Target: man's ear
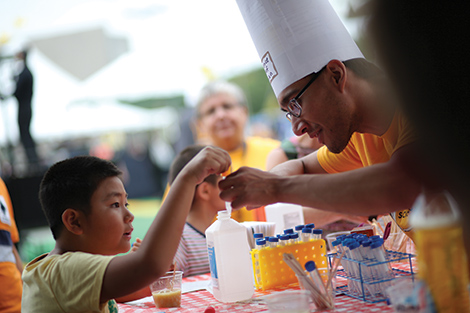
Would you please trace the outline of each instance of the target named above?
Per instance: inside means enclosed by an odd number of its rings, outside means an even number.
[[[334,82],[338,87],[341,92],[344,90],[347,78],[347,69],[343,62],[342,62],[338,60],[330,60],[326,66],[327,69],[334,81]]]
[[[66,229],[70,232],[76,235],[80,235],[83,233],[82,222],[83,212],[80,211],[75,209],[69,208],[63,212],[62,217],[62,221]]]

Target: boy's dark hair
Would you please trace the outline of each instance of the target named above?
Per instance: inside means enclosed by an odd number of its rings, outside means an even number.
[[[62,214],[68,208],[72,208],[83,211],[87,216],[90,212],[91,206],[90,202],[93,194],[103,180],[109,177],[119,177],[122,173],[112,162],[95,157],[89,156],[79,156],[58,162],[51,166],[44,176],[40,184],[39,197],[42,209],[47,219],[53,235],[54,239],[58,238],[64,226],[62,222]]]
[[[176,156],[171,165],[169,171],[168,181],[170,185],[173,183],[177,176],[181,171],[187,163],[189,163],[191,159],[201,151],[206,146],[202,145],[190,145],[184,149]],[[204,182],[207,182],[213,185],[217,185],[217,175],[212,174],[204,179]]]

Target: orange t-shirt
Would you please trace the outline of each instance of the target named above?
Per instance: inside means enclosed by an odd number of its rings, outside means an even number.
[[[389,161],[394,152],[415,140],[415,136],[409,123],[402,114],[397,113],[394,118],[388,130],[382,136],[378,136],[370,134],[354,133],[351,138],[347,146],[341,153],[337,154],[332,153],[324,146],[319,149],[317,156],[319,163],[324,170],[329,173],[339,173]],[[407,233],[411,230],[408,224],[409,209],[392,213],[391,215],[400,227]]]

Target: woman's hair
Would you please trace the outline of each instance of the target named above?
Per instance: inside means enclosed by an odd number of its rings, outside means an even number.
[[[245,95],[242,89],[238,86],[234,84],[224,81],[216,81],[208,84],[201,90],[196,104],[197,117],[200,118],[200,108],[202,104],[209,98],[215,95],[224,93],[232,96],[236,99],[238,104],[245,107],[248,107],[247,100]]]

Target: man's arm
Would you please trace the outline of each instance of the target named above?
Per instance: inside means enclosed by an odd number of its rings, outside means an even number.
[[[368,216],[388,213],[404,209],[410,208],[421,189],[419,184],[411,178],[402,166],[400,160],[404,154],[403,148],[396,152],[388,162],[337,174],[319,175],[299,175],[284,177],[248,168],[242,168],[219,183],[222,190],[221,198],[232,203],[232,207],[236,209],[246,206],[250,209],[278,202],[294,203],[300,205],[338,213]],[[305,168],[309,171],[309,166],[315,167],[315,163],[307,162]],[[309,162],[312,156],[307,156]]]
[[[306,174],[319,174],[326,173],[320,165],[317,158],[317,151],[316,151],[302,158],[291,160],[285,162],[273,167],[269,172],[282,176],[288,176]]]

